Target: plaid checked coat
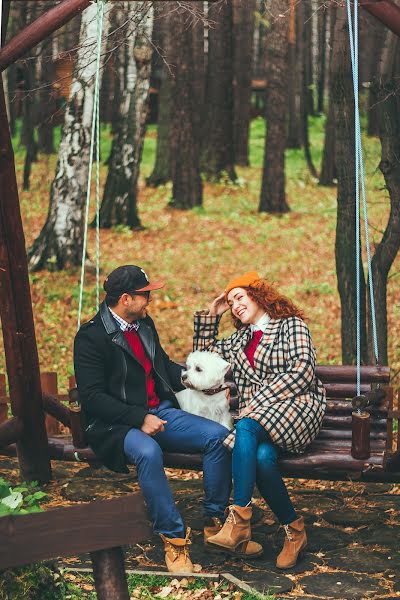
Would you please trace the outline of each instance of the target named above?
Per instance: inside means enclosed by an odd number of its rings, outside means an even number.
[[[220,318],[202,313],[196,313],[194,327],[194,349],[215,351],[231,364],[235,383],[238,389],[240,410],[251,404],[252,411],[247,416],[259,422],[266,430],[275,444],[286,451],[300,453],[309,445],[319,432],[326,407],[326,398],[325,389],[315,376],[315,367],[316,355],[308,327],[302,319],[295,317],[271,320],[255,351],[253,369],[245,354],[244,349],[251,337],[251,328],[248,326],[236,331],[226,339],[216,340]],[[233,429],[223,443],[230,449],[234,448],[235,433]]]

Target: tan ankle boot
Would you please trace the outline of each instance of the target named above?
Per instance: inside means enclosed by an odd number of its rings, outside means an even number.
[[[208,546],[208,541],[209,537],[216,535],[222,529],[223,523],[221,519],[217,517],[206,517],[204,521],[204,544]]]
[[[252,506],[242,507],[235,505],[231,505],[226,510],[228,515],[224,524],[218,533],[207,538],[207,544],[214,546],[239,556],[259,556],[263,551],[262,546],[256,542],[251,541],[251,527],[250,522],[252,514]]]
[[[172,573],[178,573],[187,574],[193,572],[193,565],[190,559],[188,546],[191,542],[189,538],[191,530],[188,527],[185,538],[168,538],[161,533],[160,536],[164,543],[165,556],[165,560],[168,571]]]
[[[276,566],[281,569],[288,569],[292,567],[296,564],[299,554],[307,546],[307,538],[303,518],[302,516],[288,525],[283,525],[286,535],[283,548],[277,558]]]

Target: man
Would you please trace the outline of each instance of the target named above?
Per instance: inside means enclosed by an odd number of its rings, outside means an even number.
[[[184,389],[181,380],[182,367],[171,361],[161,346],[154,323],[147,313],[151,292],[163,287],[162,282],[151,283],[143,269],[133,265],[125,265],[114,270],[104,282],[105,299],[95,317],[81,327],[75,338],[74,355],[75,375],[80,396],[87,441],[100,460],[109,468],[118,472],[128,472],[127,463],[136,465],[140,485],[156,532],[160,534],[164,542],[166,563],[170,572],[193,572],[188,549],[190,529],[186,533],[182,518],[177,509],[164,471],[162,450],[203,454],[205,535],[205,540],[219,531],[225,508],[228,504],[231,481],[230,455],[221,443],[227,432],[226,428],[210,420],[187,413],[179,409],[174,392]]]

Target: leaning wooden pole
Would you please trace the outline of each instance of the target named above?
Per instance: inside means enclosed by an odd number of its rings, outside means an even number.
[[[50,35],[69,21],[76,15],[90,5],[91,0],[63,0],[62,2],[46,12],[39,17],[11,39],[0,52],[0,71],[2,71]]]
[[[400,37],[400,6],[396,5],[392,0],[360,0],[360,6],[377,19],[390,30],[398,36]]]
[[[22,480],[45,482],[51,479],[51,471],[40,381],[39,364],[34,325],[24,236],[21,218],[13,152],[6,109],[2,79],[0,75],[0,260],[0,315],[1,319],[12,412],[22,423],[22,432],[17,442],[18,458]]]

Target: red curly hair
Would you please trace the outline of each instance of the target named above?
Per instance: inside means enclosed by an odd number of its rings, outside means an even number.
[[[257,286],[243,287],[249,297],[265,310],[269,317],[273,319],[286,318],[294,316],[304,319],[304,312],[295,306],[292,301],[277,291],[273,286],[273,285],[264,280],[257,282]],[[238,329],[243,326],[242,322],[237,318],[232,315],[234,326]]]

